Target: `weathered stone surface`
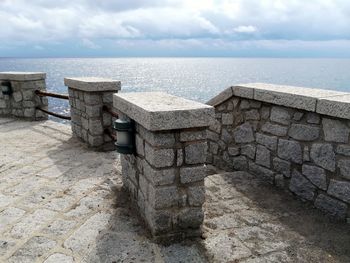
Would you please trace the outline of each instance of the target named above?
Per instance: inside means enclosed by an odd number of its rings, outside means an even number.
[[[251,161],[249,161],[249,170],[250,172],[258,177],[263,179],[271,183],[273,183],[274,177],[274,172],[264,167],[258,165]]]
[[[141,137],[146,140],[149,144],[153,146],[170,147],[174,147],[175,143],[175,140],[174,133],[168,132],[152,132],[147,130],[143,127],[142,126],[137,124],[135,129],[139,132]]]
[[[268,168],[270,168],[271,164],[270,161],[270,151],[265,147],[261,145],[257,145],[256,156],[256,163],[260,165],[264,166]]]
[[[271,136],[265,135],[261,133],[256,133],[256,142],[267,147],[269,149],[275,151],[277,148],[277,137],[275,136]]]
[[[207,102],[206,104],[213,106],[217,106],[227,100],[233,96],[233,94],[232,87],[229,87]]]
[[[176,186],[161,186],[155,187],[151,185],[149,185],[149,201],[150,205],[156,209],[162,209],[171,207],[177,205],[179,200],[178,190]]]
[[[221,138],[226,144],[230,144],[233,140],[233,136],[232,135],[227,129],[223,128],[222,131]]]
[[[314,185],[323,190],[326,190],[327,188],[327,184],[326,175],[325,170],[316,166],[313,166],[305,164],[302,167],[302,174],[311,181]]]
[[[346,179],[350,180],[350,160],[344,159],[338,161],[338,168],[339,166],[341,176],[345,178]]]
[[[198,209],[190,208],[191,209],[187,208],[188,209],[184,209],[179,213],[178,217],[179,219],[178,223],[180,228],[198,228],[202,223],[204,218],[204,214],[202,210],[203,209],[197,208]]]
[[[226,113],[222,114],[222,124],[225,125],[229,125],[233,124],[233,117],[232,113]]]
[[[333,216],[343,219],[346,217],[347,209],[347,205],[344,203],[330,197],[323,194],[320,194],[316,199],[314,205],[319,209]]]
[[[317,127],[308,125],[300,124],[292,124],[289,130],[289,131],[288,135],[294,139],[296,140],[305,141],[312,141],[318,139],[320,134],[320,129]]]
[[[114,107],[147,129],[152,131],[163,130],[182,129],[196,127],[206,127],[210,126],[214,119],[214,107],[188,100],[164,93],[160,92],[141,92],[139,93],[130,93],[114,94]]]
[[[198,130],[192,131],[192,130],[190,131],[184,131],[180,133],[180,141],[184,142],[187,141],[191,141],[202,140],[207,139],[207,131],[205,130]]]
[[[233,169],[240,171],[242,170],[243,171],[247,169],[247,159],[243,156],[240,156],[232,158],[232,161]]]
[[[330,181],[327,193],[330,195],[335,197],[348,203],[350,203],[350,182],[344,181],[330,180]]]
[[[167,167],[171,167],[174,163],[174,159],[175,155],[173,149],[158,149],[151,146],[147,143],[145,143],[145,157],[148,162],[152,165],[158,168]]]
[[[254,109],[250,110],[245,112],[245,118],[246,122],[248,120],[260,120],[260,114],[258,110]]]
[[[236,143],[247,143],[252,142],[256,139],[254,139],[254,135],[252,127],[249,123],[244,123],[236,128],[233,133],[234,137]]]
[[[145,154],[144,148],[144,144],[143,140],[140,136],[136,134],[135,139],[136,153],[141,156],[144,156]]]
[[[293,116],[293,120],[298,121],[300,121],[304,115],[304,113],[299,111],[296,111]]]
[[[190,206],[202,206],[205,200],[205,189],[204,185],[197,185],[199,186],[194,186],[188,187],[187,191],[188,197],[188,202]]]
[[[14,92],[13,94],[13,98],[15,102],[19,102],[22,101],[23,97],[22,98],[22,93],[20,92]]]
[[[241,110],[246,110],[250,108],[250,104],[248,100],[241,100],[240,107]]]
[[[320,115],[316,113],[310,112],[309,111],[306,115],[306,120],[308,123],[315,124],[319,124],[320,122]]]
[[[272,124],[272,123],[267,122],[262,126],[261,130],[264,132],[269,133],[273,135],[279,136],[283,136],[287,135],[288,129],[287,127],[276,124]]]
[[[348,127],[345,123],[339,120],[335,120],[326,118],[323,118],[322,122],[324,135],[326,141],[335,142],[347,143],[348,142],[349,134],[350,129]]]
[[[91,92],[110,91],[117,91],[121,89],[121,82],[116,80],[100,78],[92,77],[84,77],[80,78],[64,78],[64,82],[65,86],[75,89],[87,92]]]
[[[231,156],[235,156],[239,155],[240,151],[240,148],[238,147],[228,147],[228,154]]]
[[[350,156],[350,145],[338,145],[336,149],[336,152],[339,154],[347,156]]]
[[[188,164],[196,164],[205,163],[207,151],[207,143],[205,142],[200,142],[202,143],[197,143],[191,144],[185,147],[185,162]]]
[[[300,144],[296,141],[280,139],[278,143],[278,156],[283,159],[292,161],[293,162],[300,164],[302,163],[302,152]]]
[[[311,160],[316,164],[321,167],[327,170],[334,172],[335,170],[335,154],[333,150],[333,146],[331,144],[325,143],[324,144],[320,143],[316,143],[312,145],[310,153]]]
[[[291,117],[289,112],[287,108],[275,106],[274,105],[271,109],[271,113],[270,118],[271,121],[276,122],[280,124],[288,125],[290,122]]]
[[[347,92],[341,96],[325,97],[324,97],[318,100],[316,111],[318,113],[330,116],[342,118],[346,119],[350,119],[350,96]]]
[[[254,159],[255,157],[256,150],[256,146],[255,145],[247,144],[249,145],[245,145],[241,146],[241,155],[243,155],[249,157],[250,159]]]
[[[282,174],[287,177],[290,177],[290,173],[291,163],[288,161],[283,160],[279,158],[275,157],[274,159],[273,157],[273,164],[274,170]]]
[[[42,80],[46,78],[46,73],[40,72],[0,72],[0,80],[4,80],[21,81],[25,81]]]
[[[66,255],[61,253],[56,253],[51,255],[43,262],[46,263],[74,263],[74,258],[71,256]]]
[[[310,161],[310,150],[308,146],[304,146],[303,153],[303,159],[304,163],[306,161]]]
[[[314,198],[315,186],[313,185],[297,171],[293,170],[291,179],[289,189],[297,195],[307,200],[311,200]]]
[[[206,176],[207,174],[207,170],[205,166],[197,166],[193,167],[188,167],[180,168],[180,177],[181,183],[190,183],[199,181],[203,180]]]
[[[142,165],[144,172],[144,176],[147,177],[150,182],[155,186],[162,185],[172,184],[174,182],[175,178],[175,169],[173,168],[164,169],[160,170],[154,169],[145,161],[144,160]]]

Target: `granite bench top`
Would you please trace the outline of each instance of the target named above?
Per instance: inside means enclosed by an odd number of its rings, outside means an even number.
[[[121,82],[116,80],[104,78],[90,77],[80,77],[78,78],[64,78],[64,82],[65,86],[83,91],[90,92],[112,91],[117,91],[121,89]]]
[[[206,103],[209,105],[215,106],[220,104],[233,96],[256,100],[273,104],[299,109],[340,118],[350,119],[350,93],[330,90],[318,89],[271,84],[257,83],[250,83],[248,84],[241,84],[234,86],[228,88]]]
[[[208,127],[214,119],[214,108],[208,105],[160,92],[138,92],[136,93],[124,93],[114,94],[114,107],[149,130],[153,131],[162,130],[168,130],[189,128],[198,127]]]
[[[17,81],[26,81],[41,80],[46,79],[46,73],[40,72],[0,72],[0,80]]]

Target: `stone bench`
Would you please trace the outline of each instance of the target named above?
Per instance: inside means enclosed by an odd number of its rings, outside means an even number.
[[[178,240],[187,237],[197,236],[201,234],[200,227],[203,221],[202,205],[205,199],[204,179],[206,175],[206,168],[204,164],[206,160],[207,146],[206,129],[214,119],[214,108],[210,106],[163,93],[155,92],[142,92],[138,93],[123,93],[114,95],[114,106],[122,118],[130,119],[134,122],[136,150],[134,154],[121,156],[122,171],[124,187],[128,190],[140,214],[150,229],[155,239],[159,241],[165,241]]]

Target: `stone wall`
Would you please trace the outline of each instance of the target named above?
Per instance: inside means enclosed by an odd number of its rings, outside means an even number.
[[[113,93],[116,93],[121,87],[120,81],[97,78],[64,78],[65,85],[68,86],[69,100],[71,110],[71,125],[73,134],[84,141],[91,147],[103,150],[114,150],[114,143],[110,137],[104,133],[105,128],[111,130],[113,118],[110,113],[103,111],[103,106],[107,106],[109,108],[113,108]]]
[[[207,103],[215,106],[216,118],[215,124],[211,125],[208,132],[209,150],[207,161],[222,169],[229,171],[238,170],[247,171],[279,187],[289,190],[302,199],[313,202],[314,206],[336,217],[349,220],[350,216],[350,146],[349,139],[350,123],[349,119],[350,99],[350,94],[341,92],[272,85],[256,84],[248,84],[229,88]]]
[[[46,82],[45,84],[46,73],[15,72],[0,72],[0,115],[5,116],[12,116],[24,118],[27,118],[31,120],[38,120],[47,118],[46,114],[36,109],[36,106],[47,110],[48,100],[44,97],[40,97],[35,94],[35,90],[46,90]],[[13,93],[9,95],[4,95],[2,91],[6,86],[10,85]]]
[[[139,212],[157,241],[165,241],[178,240],[188,237],[201,235],[200,227],[203,221],[203,214],[202,207],[205,197],[204,179],[207,173],[204,164],[206,159],[207,145],[206,128],[214,117],[214,109],[209,106],[161,93],[126,93],[114,95],[114,106],[124,118],[129,117],[135,124],[135,138],[136,150],[134,154],[128,155],[121,155],[123,182],[124,187],[128,190]]]

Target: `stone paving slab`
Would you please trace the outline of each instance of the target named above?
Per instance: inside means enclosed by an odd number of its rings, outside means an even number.
[[[70,127],[49,121],[41,122],[28,122],[1,118],[0,123],[0,262],[195,262],[350,262],[350,225],[330,220],[320,212],[297,200],[292,195],[280,191],[243,172],[217,174],[207,177],[205,182],[206,188],[205,218],[202,239],[189,240],[182,243],[165,246],[152,242],[148,233],[130,205],[128,198],[122,188],[119,159],[115,152],[104,153],[91,151],[71,135]]]

